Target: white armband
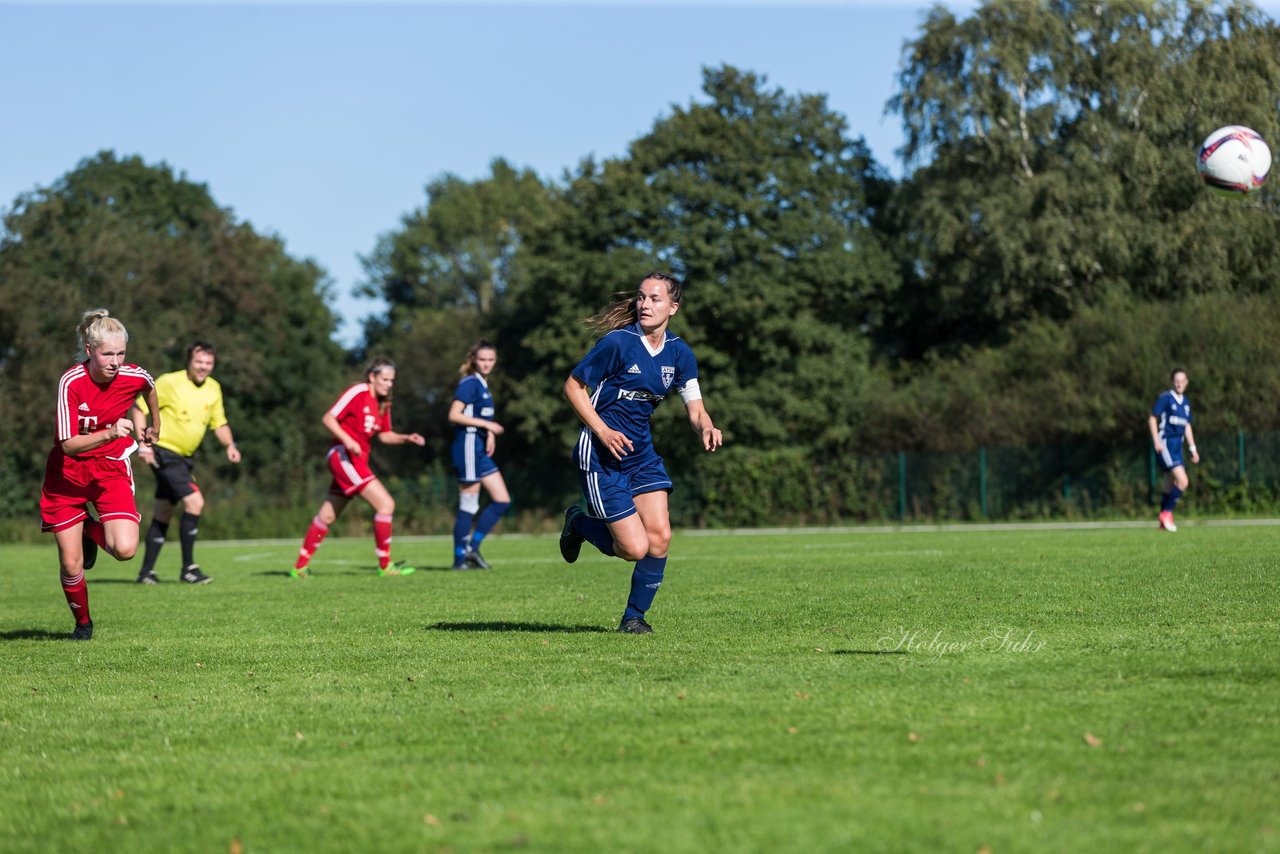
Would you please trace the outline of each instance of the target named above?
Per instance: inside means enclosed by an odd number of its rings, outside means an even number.
[[[697,378],[692,378],[678,391],[686,405],[694,401],[702,399]]]

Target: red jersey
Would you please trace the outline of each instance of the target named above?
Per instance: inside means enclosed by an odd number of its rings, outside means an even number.
[[[122,365],[113,380],[102,384],[93,380],[85,363],[79,363],[64,373],[59,383],[57,397],[57,424],[55,446],[60,450],[61,443],[74,436],[92,433],[126,417],[129,409],[139,394],[155,386],[152,378],[145,370],[135,365]],[[135,440],[129,436],[122,436],[95,448],[76,454],[75,458],[111,457],[119,459],[131,449]]]
[[[358,383],[347,390],[329,410],[344,431],[360,445],[365,456],[370,452],[371,437],[379,433],[391,431],[390,403],[383,412],[379,412],[379,401],[373,393],[368,383]],[[343,444],[335,438],[332,445]]]

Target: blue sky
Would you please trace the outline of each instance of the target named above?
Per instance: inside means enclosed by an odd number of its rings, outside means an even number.
[[[769,84],[793,93],[824,93],[883,164],[899,175],[900,125],[883,107],[893,92],[903,44],[916,35],[928,3],[561,3],[278,3],[13,4],[0,0],[0,140],[0,207],[8,208],[19,194],[50,183],[102,148],[166,163],[192,180],[207,184],[215,199],[259,231],[281,237],[292,256],[314,258],[332,277],[343,343],[354,343],[360,318],[379,306],[349,296],[363,275],[357,256],[370,252],[380,234],[396,229],[402,216],[425,203],[424,185],[446,172],[471,180],[485,175],[495,156],[556,179],[585,156],[616,157],[672,108],[699,98],[702,67],[726,63],[767,76]],[[961,15],[972,3],[944,3]]]

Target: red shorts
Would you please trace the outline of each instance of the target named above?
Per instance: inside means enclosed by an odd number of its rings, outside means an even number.
[[[343,445],[333,445],[326,454],[326,461],[333,476],[329,489],[330,494],[341,494],[347,498],[357,494],[377,477],[370,469],[367,455],[352,457]]]
[[[137,524],[142,520],[135,502],[133,473],[129,460],[112,459],[103,457],[83,458],[68,457],[56,448],[48,458],[40,502],[42,530],[55,532],[81,522],[87,515],[87,503],[93,503],[100,520],[128,519]]]

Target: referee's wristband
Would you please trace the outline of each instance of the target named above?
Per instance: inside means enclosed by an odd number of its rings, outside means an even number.
[[[1190,451],[1193,453],[1197,453],[1197,449],[1195,445],[1193,444],[1188,446]]]

